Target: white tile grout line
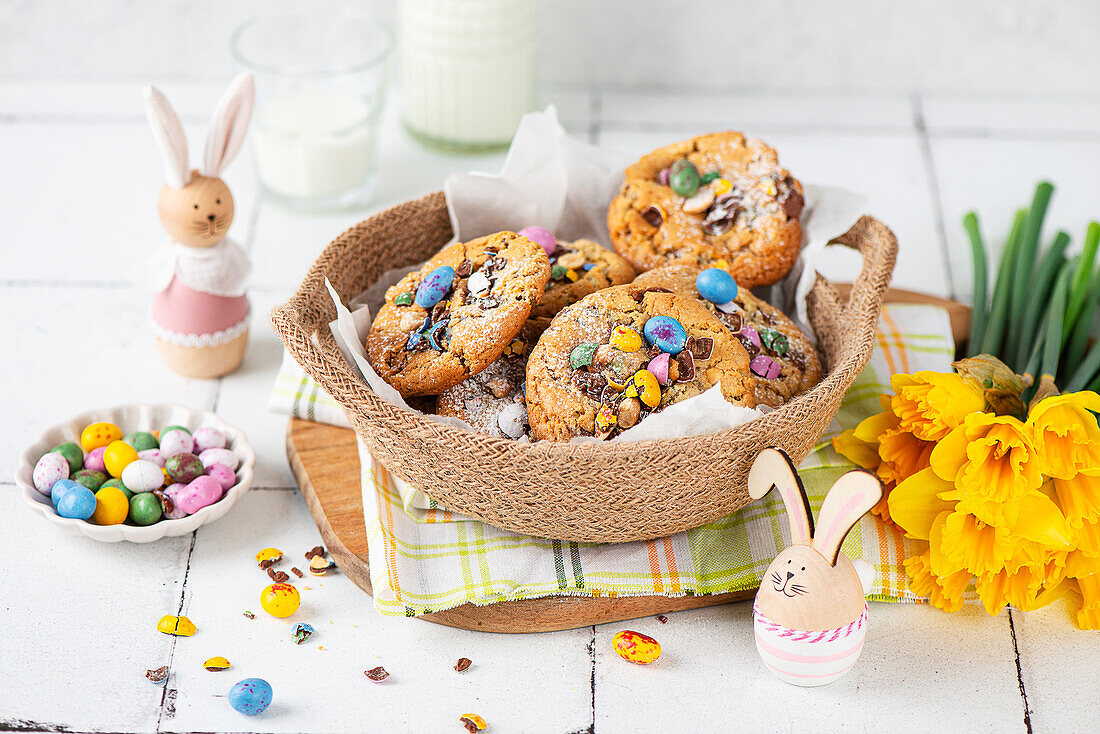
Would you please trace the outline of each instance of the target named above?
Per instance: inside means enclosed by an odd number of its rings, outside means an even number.
[[[591,697],[591,721],[586,734],[595,734],[596,710],[596,667],[597,663],[596,648],[596,625],[590,626],[590,640],[588,644],[588,651],[590,655],[591,669],[590,677]]]
[[[945,279],[949,287],[948,294],[951,299],[956,299],[958,292],[951,263],[952,261],[947,239],[938,175],[936,169],[930,141],[923,114],[923,101],[919,94],[913,97],[914,126],[918,135],[921,153],[929,183],[937,233],[939,238]]]
[[[178,689],[173,686],[171,682],[175,649],[178,642],[178,636],[173,636],[171,644],[167,666],[169,670],[168,677],[164,687],[158,713],[156,728],[157,733],[161,731],[161,724],[166,712],[169,719],[175,716],[175,701]],[[189,576],[191,562],[197,539],[197,529],[192,532],[181,588],[179,604],[177,611],[177,617],[182,615],[186,598],[186,587]]]

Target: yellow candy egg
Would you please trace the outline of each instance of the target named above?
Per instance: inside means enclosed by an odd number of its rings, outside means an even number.
[[[638,397],[646,405],[651,408],[657,407],[661,399],[661,391],[655,375],[647,369],[638,371],[633,377],[625,392],[628,397]]]
[[[185,616],[177,616],[166,615],[158,622],[157,629],[163,633],[178,636],[191,636],[195,634],[197,629],[194,623]]]
[[[113,477],[120,478],[124,469],[131,463],[139,458],[136,450],[129,444],[119,439],[110,443],[103,452],[103,461],[108,473]]]
[[[95,493],[96,507],[90,519],[92,523],[99,525],[115,525],[123,523],[127,518],[129,511],[129,501],[124,492],[116,487],[103,487]]]
[[[92,423],[83,429],[81,436],[81,446],[85,452],[90,452],[98,448],[107,446],[112,442],[120,440],[123,434],[119,426],[106,422]]]
[[[293,585],[285,583],[276,583],[268,586],[261,592],[261,606],[265,611],[273,616],[283,618],[293,615],[298,609],[300,605],[300,596],[298,591]]]
[[[641,336],[634,330],[627,326],[618,326],[613,330],[610,340],[610,345],[624,352],[632,352],[636,351],[641,347],[642,341]]]
[[[568,269],[565,273],[565,277],[570,281],[574,282],[578,280],[579,277],[577,272],[573,269]]]
[[[647,635],[631,630],[624,630],[615,634],[612,640],[612,645],[616,653],[625,660],[636,664],[645,665],[655,662],[661,654],[661,646],[655,639]]]

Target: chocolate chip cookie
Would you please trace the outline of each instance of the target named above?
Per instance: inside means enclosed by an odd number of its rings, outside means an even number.
[[[498,358],[483,371],[446,390],[438,396],[436,412],[441,415],[457,417],[463,420],[480,433],[519,440],[526,435],[529,429],[524,390],[528,357],[541,331],[529,321]]]
[[[746,350],[713,315],[697,300],[663,290],[626,284],[598,291],[563,309],[540,338],[530,356],[527,368],[527,405],[532,438],[564,441],[578,435],[607,439],[675,403],[697,395],[720,382],[722,393],[729,402],[754,408],[754,383]]]
[[[778,281],[790,270],[800,250],[802,233],[799,219],[804,205],[802,185],[779,165],[777,152],[758,139],[748,138],[735,131],[701,136],[652,151],[626,170],[623,187],[608,209],[608,224],[614,249],[641,272],[672,262],[702,266],[719,265],[733,274],[741,286],[750,289]]]
[[[485,369],[505,350],[526,321],[533,306],[539,303],[550,276],[549,260],[541,246],[513,232],[501,232],[468,242],[449,245],[424,265],[387,290],[384,304],[376,315],[366,342],[367,358],[378,374],[403,395],[436,395]]]
[[[696,285],[701,269],[687,265],[669,265],[641,274],[633,283],[637,286],[667,288],[680,295],[695,297],[735,335],[749,354],[750,368],[756,377],[754,395],[757,404],[777,407],[816,385],[822,378],[822,369],[814,346],[803,332],[780,310],[756,297],[746,288],[738,287],[732,301],[716,304],[703,297]]]
[[[608,287],[631,282],[635,276],[635,270],[625,259],[608,249],[591,240],[580,239],[572,242],[558,240],[554,249],[549,255],[551,267],[551,277],[541,301],[532,311],[532,318],[541,321],[544,330],[549,324],[551,319],[564,307],[578,301],[586,295]]]

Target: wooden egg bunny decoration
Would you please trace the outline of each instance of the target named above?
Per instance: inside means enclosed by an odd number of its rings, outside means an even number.
[[[753,611],[756,646],[765,665],[780,679],[799,686],[817,686],[830,683],[844,675],[858,660],[866,634],[868,609],[859,575],[849,558],[839,552],[842,542],[856,522],[882,498],[882,484],[875,474],[861,470],[848,471],[829,490],[820,510],[816,530],[806,493],[792,461],[782,450],[771,448],[759,453],[750,471],[747,488],[752,499],[762,498],[773,486],[779,491],[789,520],[791,544],[770,563],[755,599]]]
[[[232,372],[242,363],[247,344],[250,307],[244,285],[251,269],[247,254],[225,235],[234,217],[234,200],[220,174],[239,152],[249,124],[254,100],[254,84],[251,74],[239,74],[228,87],[214,112],[208,133],[202,169],[190,169],[186,137],[179,119],[162,92],[152,86],[145,89],[146,110],[152,131],[164,159],[166,181],[158,198],[158,215],[170,239],[158,248],[151,263],[151,281],[156,291],[151,309],[151,322],[161,353],[172,370],[192,378],[213,378]]]

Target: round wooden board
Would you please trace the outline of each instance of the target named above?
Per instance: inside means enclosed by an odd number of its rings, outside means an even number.
[[[286,446],[289,463],[307,505],[332,558],[344,574],[367,593],[372,593],[360,481],[360,471],[355,435],[351,430],[291,418],[288,424]],[[481,607],[470,604],[426,615],[421,618],[443,625],[479,631],[510,633],[542,632],[574,628],[751,599],[756,590],[708,596],[682,597],[648,596],[611,598],[557,597],[501,602]],[[949,312],[957,345],[964,342],[969,331],[969,309],[959,303],[909,291],[891,289],[886,297],[889,302],[943,305]],[[836,287],[844,295],[845,285]]]

